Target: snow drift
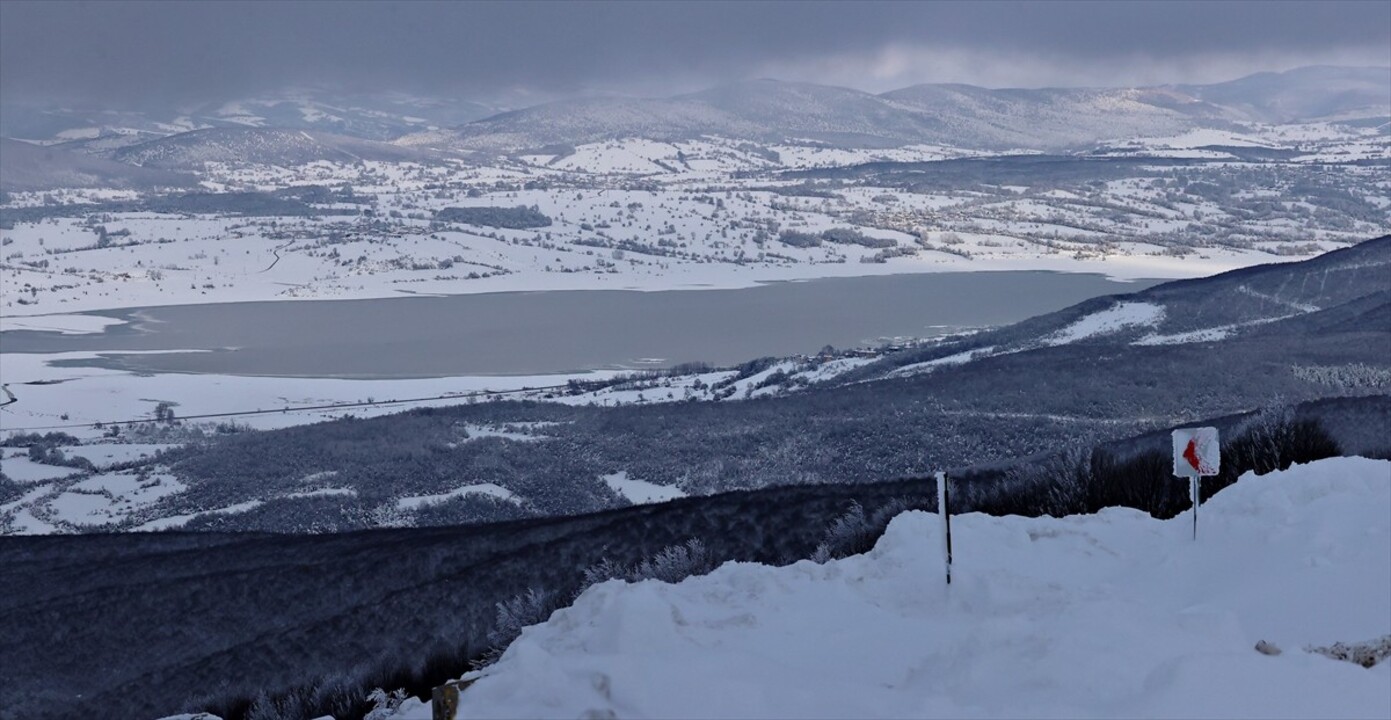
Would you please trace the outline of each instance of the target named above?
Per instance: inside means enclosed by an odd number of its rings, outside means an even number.
[[[1191,515],[1161,522],[1126,508],[1058,519],[962,515],[953,519],[954,585],[944,586],[937,515],[913,511],[897,517],[871,553],[821,565],[806,561],[780,568],[736,562],[678,584],[612,581],[594,586],[543,624],[528,628],[463,695],[459,717],[1391,717],[1391,662],[1367,668],[1304,651],[1306,647],[1371,640],[1391,633],[1391,462],[1339,457],[1261,476],[1247,475],[1202,508],[1197,542],[1191,539]],[[429,705],[409,700],[397,717],[429,718]],[[1253,649],[1262,640],[1284,650],[1275,657]]]

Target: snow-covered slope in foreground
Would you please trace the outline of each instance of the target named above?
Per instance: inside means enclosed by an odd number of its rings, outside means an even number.
[[[1304,646],[1370,640],[1391,632],[1391,462],[1339,457],[1260,477],[1248,475],[1202,508],[1197,542],[1191,539],[1191,515],[1164,522],[1122,508],[1064,519],[964,515],[953,518],[954,585],[944,586],[937,515],[910,511],[894,520],[872,553],[822,565],[807,561],[781,568],[732,563],[681,584],[607,582],[592,588],[544,624],[529,628],[463,697],[459,717],[1209,717],[1391,717],[1391,661],[1369,669],[1305,652]],[[1252,647],[1262,638],[1285,650],[1279,657],[1259,654]],[[403,708],[405,718],[429,718],[429,707],[414,702]]]

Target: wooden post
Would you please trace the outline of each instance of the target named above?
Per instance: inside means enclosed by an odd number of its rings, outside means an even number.
[[[432,720],[457,720],[460,693],[474,683],[476,679],[450,681],[433,689],[431,698],[432,714]]]

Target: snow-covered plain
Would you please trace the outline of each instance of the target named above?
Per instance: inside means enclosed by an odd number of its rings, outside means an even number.
[[[913,511],[896,518],[871,553],[818,565],[807,560],[782,568],[733,563],[678,584],[612,581],[592,587],[541,625],[530,627],[461,694],[460,717],[842,718],[970,717],[1391,718],[1391,661],[1369,669],[1307,652],[1305,647],[1373,640],[1391,633],[1391,462],[1337,457],[1262,476],[1247,475],[1204,505],[1196,542],[1189,514],[1164,522],[1125,508],[1059,519],[964,515],[953,518],[954,584],[944,585],[939,516]],[[430,706],[411,699],[395,720],[426,720]],[[1284,652],[1272,657],[1253,649],[1263,639]]]
[[[469,401],[469,394],[487,391],[508,392],[565,383],[565,376],[491,376],[418,379],[365,380],[326,378],[295,378],[181,374],[140,375],[112,369],[50,366],[51,361],[94,357],[93,353],[7,354],[2,357],[4,375],[35,383],[11,387],[20,401],[0,409],[0,433],[55,428],[83,438],[96,439],[106,430],[81,425],[150,418],[159,401],[172,402],[176,417],[257,411],[261,414],[233,416],[224,420],[256,429],[270,429],[337,418],[349,413],[362,418],[416,407],[453,405]],[[617,374],[608,370],[585,374],[587,379],[602,379]],[[368,402],[372,405],[335,408],[325,406]],[[497,430],[478,428],[484,435]],[[98,457],[89,457],[94,463],[103,464]]]
[[[631,137],[580,145],[567,155],[522,154],[478,164],[450,158],[433,162],[311,162],[296,166],[204,163],[203,187],[218,191],[275,191],[294,186],[350,187],[357,202],[314,202],[312,216],[272,217],[132,211],[20,221],[3,230],[1,327],[17,328],[21,316],[156,305],[287,299],[391,297],[403,294],[606,288],[746,287],[760,281],[887,273],[1019,269],[1101,272],[1120,277],[1193,277],[1261,262],[1306,257],[1385,230],[1387,177],[1380,165],[1357,163],[1391,157],[1391,138],[1374,130],[1325,125],[1260,126],[1131,140],[1120,154],[1171,159],[1174,153],[1197,153],[1194,166],[1175,168],[1168,178],[1142,167],[1134,177],[1083,184],[1041,176],[1034,183],[993,186],[965,180],[958,186],[910,192],[895,184],[794,179],[795,172],[879,162],[931,163],[981,156],[981,152],[927,145],[882,149],[837,149],[818,143],[757,145],[716,136],[669,143]],[[532,205],[553,220],[549,227],[514,229],[434,222],[436,212],[448,207]],[[851,228],[893,244],[889,250],[837,243],[804,248],[779,241],[779,231],[815,232]],[[6,207],[31,209],[116,198],[112,191],[12,192]],[[1347,213],[1307,194],[1309,185],[1334,186],[1384,211]],[[1241,160],[1205,146],[1272,149],[1302,154],[1274,164]],[[1237,188],[1218,202],[1212,187]],[[1198,162],[1216,155],[1231,162]]]

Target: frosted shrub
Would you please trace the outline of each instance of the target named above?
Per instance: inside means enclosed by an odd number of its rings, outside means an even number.
[[[1365,642],[1348,644],[1339,642],[1325,647],[1307,647],[1306,651],[1323,655],[1330,658],[1354,663],[1366,668],[1370,668],[1391,657],[1391,634]]]
[[[396,714],[400,707],[407,698],[406,690],[397,689],[388,693],[380,688],[376,688],[368,694],[367,700],[372,704],[372,709],[366,713],[363,720],[386,720]]]
[[[632,580],[656,579],[663,582],[674,583],[695,575],[703,574],[712,569],[712,559],[704,543],[698,539],[692,538],[682,545],[675,545],[665,548],[656,555],[640,564]]]
[[[1295,376],[1303,380],[1328,386],[1342,390],[1375,390],[1391,387],[1391,369],[1377,367],[1361,363],[1355,363],[1339,366],[1292,366],[1291,370]]]
[[[1093,472],[1093,449],[1089,446],[1071,446],[1045,461],[1041,469],[1049,483],[1047,493],[1040,511],[1047,516],[1058,517],[1088,511],[1096,499],[1096,479]]]
[[[515,596],[507,601],[497,603],[495,624],[488,634],[489,641],[495,645],[505,646],[518,636],[524,627],[544,621],[554,609],[551,593],[537,588],[529,588],[526,592]]]
[[[853,501],[847,511],[832,522],[823,539],[811,556],[814,562],[820,563],[869,551],[894,517],[912,508],[908,502],[900,498],[894,498],[868,516],[858,501]]]
[[[1230,451],[1236,463],[1259,474],[1288,468],[1292,464],[1341,454],[1337,444],[1315,419],[1297,419],[1294,408],[1284,404],[1275,404],[1259,411],[1242,422],[1236,430],[1235,439],[1223,452]]]
[[[336,718],[347,717],[356,703],[362,696],[362,690],[356,686],[352,677],[342,673],[322,678],[313,689],[311,699],[311,706]]]
[[[299,696],[292,692],[273,697],[262,690],[257,696],[247,710],[245,716],[246,720],[296,720],[307,716],[308,712]]]
[[[1236,436],[1246,436],[1248,444],[1242,449],[1246,451],[1246,463],[1260,474],[1279,468],[1288,466],[1283,457],[1291,444],[1290,437],[1294,422],[1293,408],[1281,403],[1265,407],[1246,419],[1238,426]]]
[[[635,566],[630,566],[614,562],[606,558],[586,569],[582,583],[576,596],[589,587],[613,579],[622,579],[629,582],[648,580],[675,583],[690,577],[707,573],[715,567],[716,560],[701,540],[693,538],[682,544],[668,546]]]
[[[850,508],[831,523],[822,542],[817,547],[812,556],[814,562],[823,563],[837,557],[846,556],[838,551],[846,547],[857,546],[863,542],[863,538],[868,534],[868,523],[862,507],[858,501],[852,501]]]
[[[621,563],[617,563],[605,557],[599,562],[585,569],[580,589],[576,592],[576,596],[589,587],[616,578],[626,578],[632,570]]]
[[[506,601],[497,603],[495,621],[487,635],[491,648],[479,659],[473,662],[475,668],[485,667],[496,662],[508,645],[520,635],[523,628],[545,621],[558,606],[558,602],[551,592],[532,587]]]

